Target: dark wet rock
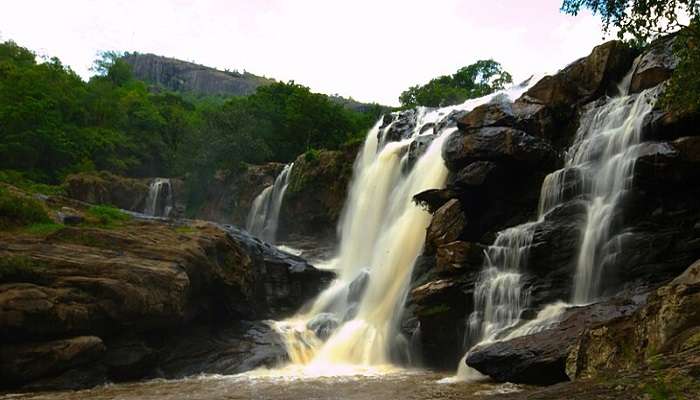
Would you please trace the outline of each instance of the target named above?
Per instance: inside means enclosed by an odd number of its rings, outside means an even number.
[[[543,140],[512,128],[504,127],[488,127],[479,129],[471,133],[456,132],[452,134],[443,147],[443,157],[450,170],[456,170],[474,161],[502,161],[519,162],[525,165],[543,165],[552,164],[556,161],[557,157],[551,146]]]
[[[383,129],[378,132],[379,137],[378,138],[380,143],[386,143],[400,140],[410,138],[415,130],[418,122],[418,109],[409,109],[394,114],[390,125],[388,125]]]
[[[642,127],[642,138],[645,140],[673,140],[681,137],[690,136],[700,136],[700,113],[696,113],[676,110],[672,111],[668,111],[658,106],[647,115]]]
[[[369,270],[363,269],[353,280],[348,287],[347,300],[348,303],[356,303],[360,301],[366,289],[370,279],[370,275]]]
[[[463,131],[467,131],[487,127],[512,127],[516,126],[516,119],[513,110],[512,103],[506,98],[499,98],[498,96],[488,103],[475,108],[457,121],[458,128]]]
[[[410,143],[408,153],[408,158],[406,163],[404,167],[404,171],[406,172],[411,170],[418,160],[426,151],[435,138],[435,135],[422,135],[417,137]]]
[[[215,327],[194,327],[185,330],[178,335],[164,342],[158,362],[158,372],[165,378],[180,378],[204,373],[209,374],[235,374],[261,367],[271,368],[287,360],[287,354],[281,337],[265,322],[256,322],[242,321],[232,326]]]
[[[620,41],[609,41],[594,48],[588,56],[574,62],[553,76],[547,76],[538,82],[523,95],[535,102],[548,106],[553,110],[570,107],[586,103],[607,93],[612,94],[617,93],[617,84],[627,72],[632,64],[636,52]]]
[[[0,348],[0,358],[2,362],[0,370],[0,377],[3,384],[8,386],[26,383],[48,376],[60,374],[70,369],[95,361],[104,353],[105,347],[101,339],[93,336],[81,336],[68,339],[62,339],[45,342],[38,342],[18,344],[3,344]]]
[[[555,327],[538,333],[513,339],[480,345],[470,351],[466,359],[467,365],[498,381],[544,385],[568,380],[565,368],[568,354],[580,334],[588,327],[602,324],[632,313],[641,306],[635,301],[616,299],[608,302],[573,308],[566,310]]]
[[[498,176],[498,164],[491,161],[476,161],[469,164],[455,173],[449,175],[449,184],[459,187],[471,187],[484,185]]]
[[[466,223],[466,218],[459,200],[455,199],[451,199],[442,206],[436,211],[428,228],[426,238],[425,253],[432,254],[440,246],[454,241],[458,239]]]
[[[316,336],[320,339],[324,341],[328,339],[340,324],[340,322],[334,314],[330,313],[320,313],[310,320],[307,324],[307,329],[313,331]]]
[[[78,225],[84,222],[84,218],[82,214],[76,210],[68,207],[64,207],[59,211],[57,212],[57,216],[59,223],[66,225]]]
[[[635,64],[635,68],[630,82],[629,93],[637,93],[655,86],[669,78],[676,67],[678,63],[678,58],[674,55],[673,48],[675,41],[675,36],[667,36],[653,42],[638,58]]]
[[[451,199],[457,198],[458,196],[457,191],[450,189],[430,189],[414,195],[413,200],[414,202],[429,212],[434,213],[441,207]]]
[[[461,270],[466,268],[479,269],[483,263],[484,247],[476,243],[459,241],[454,241],[437,247],[436,256],[437,266],[438,272],[443,273],[450,273],[461,272]]]

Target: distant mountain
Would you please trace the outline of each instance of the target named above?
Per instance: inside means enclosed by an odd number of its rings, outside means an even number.
[[[126,62],[132,66],[134,77],[160,87],[177,92],[181,92],[212,96],[243,96],[251,94],[260,86],[272,83],[276,80],[245,72],[225,71],[181,60],[150,54],[129,53],[122,57]],[[349,109],[360,111],[368,110],[369,104],[358,102],[353,99],[335,95],[328,98]]]
[[[132,66],[134,75],[138,79],[178,92],[190,92],[202,95],[225,96],[243,96],[253,93],[259,86],[273,83],[274,80],[245,72],[244,73],[223,71],[197,64],[176,59],[150,54],[143,54],[133,53],[125,55],[123,59]]]

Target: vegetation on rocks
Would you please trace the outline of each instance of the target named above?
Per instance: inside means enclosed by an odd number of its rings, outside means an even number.
[[[41,223],[49,223],[50,221],[45,209],[40,202],[32,198],[19,193],[15,193],[4,187],[0,187],[0,229],[4,229]]]

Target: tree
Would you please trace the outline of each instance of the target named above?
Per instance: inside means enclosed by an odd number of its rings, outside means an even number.
[[[674,31],[687,27],[682,21],[685,16],[691,19],[697,18],[699,4],[697,0],[564,0],[561,8],[563,12],[576,16],[584,7],[601,16],[605,33],[609,33],[612,27],[618,29],[617,36],[622,39],[630,33],[634,38],[646,41],[657,35]]]
[[[461,68],[454,75],[446,75],[435,78],[425,85],[421,86],[417,85],[409,88],[400,95],[399,99],[403,107],[413,107],[419,105],[433,107],[452,105],[461,103],[468,99],[480,97],[504,88],[506,84],[513,82],[509,72],[504,71],[499,63],[493,60],[480,60],[471,65]]]

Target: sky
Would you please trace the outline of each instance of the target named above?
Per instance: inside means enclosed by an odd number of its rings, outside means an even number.
[[[396,105],[400,93],[411,85],[424,83],[436,76],[453,73],[459,68],[480,59],[495,58],[518,81],[543,72],[554,72],[580,57],[587,55],[593,47],[603,41],[600,20],[587,12],[574,17],[560,13],[561,0],[349,0],[2,0],[0,15],[0,40],[12,40],[42,55],[58,57],[86,80],[93,73],[89,70],[98,52],[108,50],[154,53],[219,68],[242,70],[284,81],[293,80],[321,93],[344,95],[362,101]]]

